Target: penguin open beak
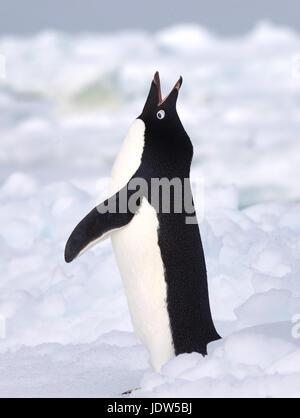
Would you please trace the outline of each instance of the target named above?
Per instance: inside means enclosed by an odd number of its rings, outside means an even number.
[[[143,119],[148,115],[152,115],[157,112],[156,108],[162,105],[164,108],[168,108],[171,111],[176,111],[176,104],[179,90],[182,84],[182,77],[180,77],[170,92],[164,99],[162,97],[160,79],[158,70],[154,75],[151,85],[150,90],[143,109],[142,113],[139,117]]]
[[[153,82],[156,86],[157,87],[158,99],[158,106],[162,105],[172,93],[176,90],[177,90],[177,94],[182,84],[183,79],[181,75],[171,91],[170,92],[163,100],[162,98],[161,87],[159,73],[157,70],[154,75]]]

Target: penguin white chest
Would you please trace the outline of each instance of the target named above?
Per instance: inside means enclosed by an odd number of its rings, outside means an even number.
[[[116,193],[126,185],[134,173],[136,172],[140,165],[144,147],[145,125],[141,119],[136,119],[130,128],[125,138],[114,164],[112,170],[110,182],[110,194],[112,195]]]
[[[136,333],[149,351],[152,364],[155,370],[159,370],[164,363],[174,356],[174,350],[166,301],[167,297],[167,289],[164,274],[164,268],[158,243],[158,234],[159,224],[156,212],[145,197],[138,212],[127,226],[111,234],[112,242],[118,265],[123,280],[133,325]],[[131,127],[115,163],[112,173],[111,194],[115,192],[125,185],[140,166],[144,143],[144,135],[145,127],[143,121],[137,119]]]

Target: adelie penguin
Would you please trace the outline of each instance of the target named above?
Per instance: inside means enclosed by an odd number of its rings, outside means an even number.
[[[197,221],[187,222],[192,213],[186,211],[184,203],[178,211],[178,205],[188,198],[192,199],[189,176],[193,152],[192,144],[177,114],[176,105],[178,95],[182,82],[181,77],[166,98],[162,98],[158,71],[154,76],[147,99],[142,112],[131,126],[112,169],[110,197],[90,212],[76,227],[69,238],[65,250],[65,261],[70,262],[99,241],[110,236],[125,289],[132,321],[136,334],[148,349],[153,367],[157,371],[171,358],[182,353],[198,352],[206,356],[208,343],[220,338],[213,324],[210,307],[205,260]],[[178,199],[172,187],[168,196],[169,202],[169,210],[162,210],[161,205],[153,202],[153,191],[151,187],[154,179],[166,179],[171,182],[175,179],[186,186],[184,192]],[[137,192],[136,185],[140,185],[139,190],[139,198],[134,198]]]

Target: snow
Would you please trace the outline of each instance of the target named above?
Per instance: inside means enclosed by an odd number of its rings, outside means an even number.
[[[300,79],[293,77],[292,57],[300,51],[300,35],[289,29],[261,23],[246,36],[232,39],[220,39],[197,25],[181,25],[153,34],[140,31],[109,34],[82,34],[74,36],[55,32],[46,32],[25,38],[0,37],[0,53],[6,57],[6,79],[0,81],[0,330],[6,328],[5,339],[0,332],[0,397],[37,396],[78,397],[121,396],[122,392],[137,388],[130,396],[211,396],[300,397],[300,338],[295,330],[300,321],[300,256],[299,121]],[[178,106],[182,121],[194,143],[193,186],[196,191],[198,180],[202,185],[195,195],[195,202],[202,221],[200,225],[207,262],[211,305],[217,328],[224,338],[209,345],[207,358],[195,353],[181,355],[167,363],[160,374],[152,372],[146,351],[133,332],[123,287],[109,240],[103,242],[69,265],[64,263],[63,252],[66,240],[75,225],[90,209],[106,197],[110,169],[128,127],[141,110],[153,74],[158,68],[161,75],[163,88],[166,93],[182,73],[184,81]]]

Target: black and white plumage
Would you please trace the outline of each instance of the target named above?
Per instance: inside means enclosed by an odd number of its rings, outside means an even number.
[[[207,353],[207,344],[220,338],[213,324],[209,302],[205,260],[200,235],[198,223],[186,223],[186,217],[192,215],[183,209],[180,214],[174,209],[175,201],[171,193],[170,213],[163,213],[152,203],[151,193],[140,199],[135,212],[104,213],[100,205],[92,210],[78,225],[72,233],[66,245],[65,258],[68,263],[99,241],[110,236],[124,285],[134,328],[138,336],[148,349],[153,367],[157,370],[172,357],[181,353],[198,352],[204,355]],[[165,178],[171,180],[175,178],[189,183],[190,169],[193,153],[192,144],[179,119],[176,108],[178,93],[182,83],[181,77],[167,97],[162,101],[159,76],[157,72],[152,82],[149,94],[142,112],[130,128],[113,167],[111,179],[111,197],[102,206],[108,205],[110,199],[114,199],[118,206],[121,190],[127,189],[128,200],[133,192],[128,186],[132,180],[141,178],[150,186],[151,180]],[[188,192],[192,201],[191,190],[188,186]]]

